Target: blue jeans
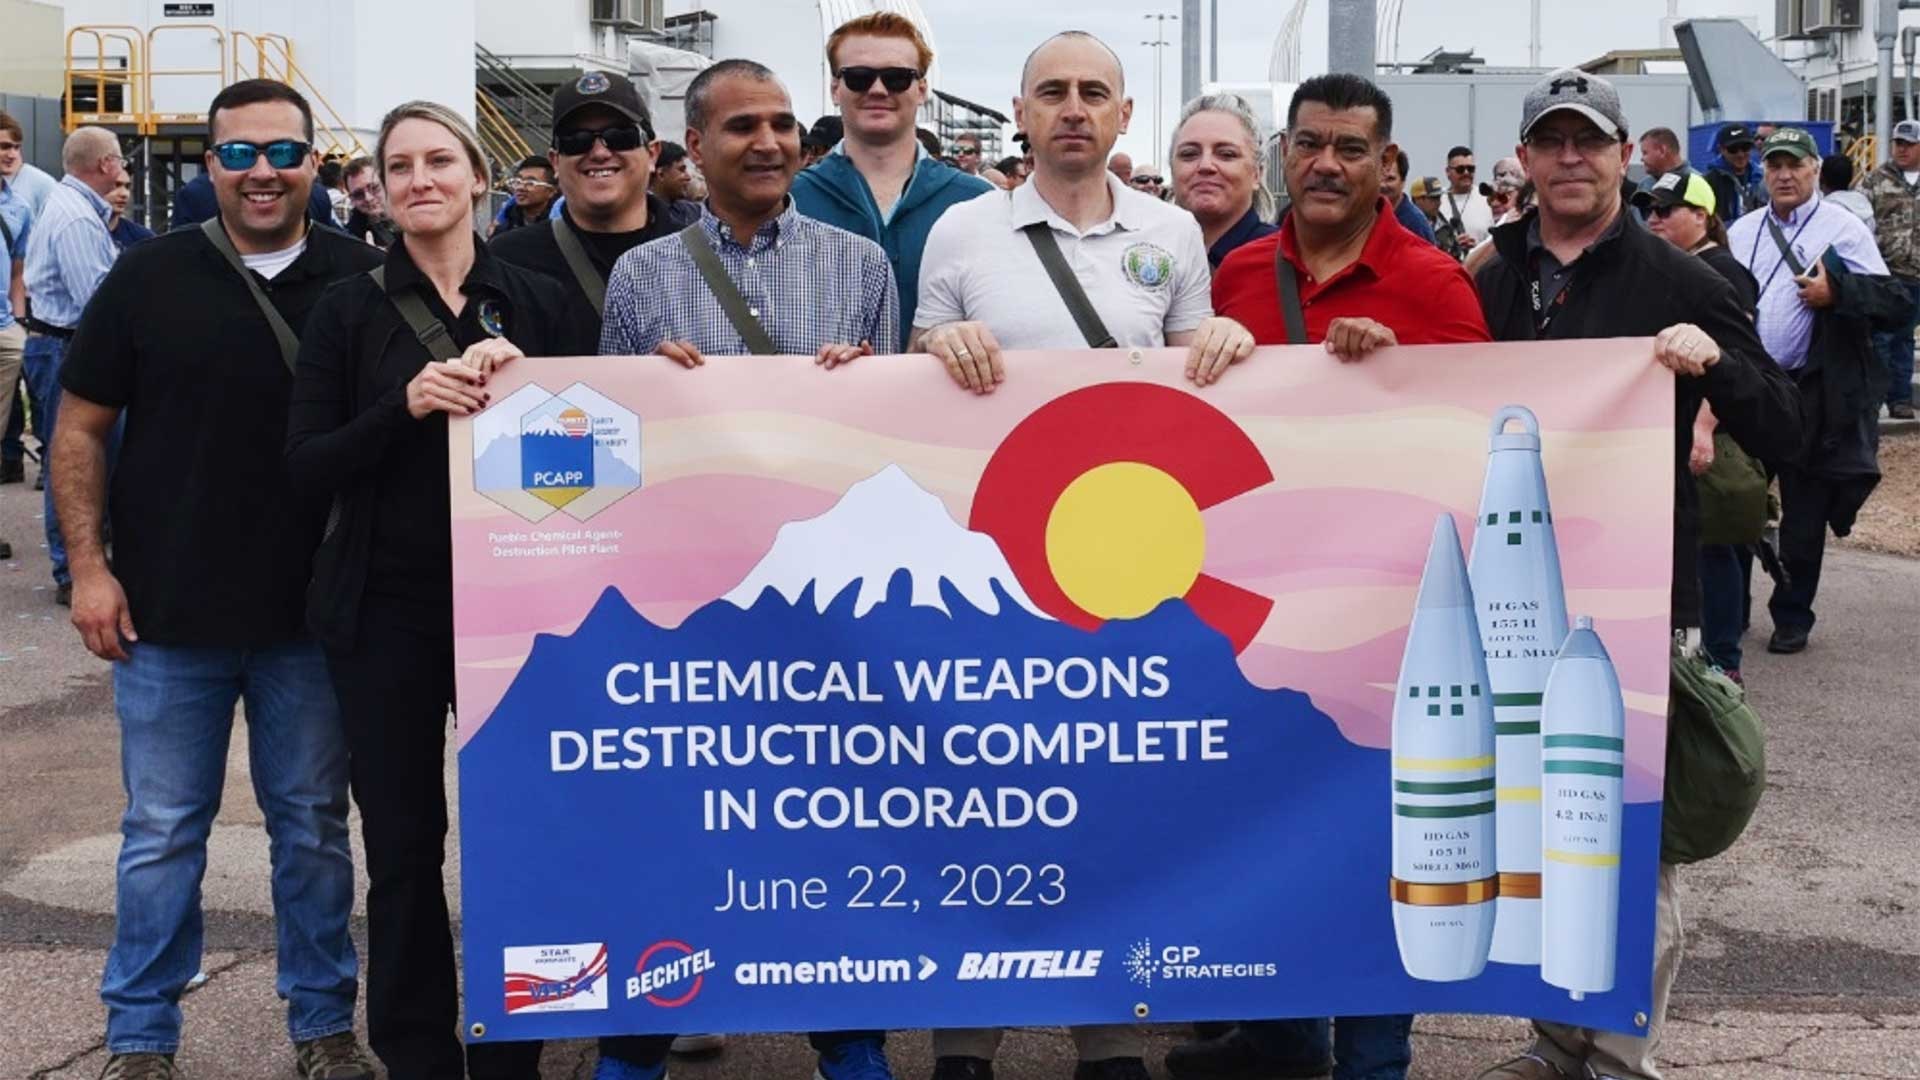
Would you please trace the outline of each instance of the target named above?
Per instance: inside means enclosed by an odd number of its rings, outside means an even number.
[[[1361,1017],[1337,1017],[1331,1024],[1331,1041],[1328,1020],[1277,1020],[1243,1021],[1239,1026],[1264,1061],[1276,1064],[1306,1064],[1326,1061],[1330,1040],[1334,1059],[1333,1080],[1405,1080],[1411,1063],[1411,1014]]]
[[[321,652],[311,641],[254,649],[167,646],[141,641],[114,668],[114,691],[121,732],[122,781],[129,797],[117,870],[116,933],[102,979],[101,995],[108,1011],[107,1047],[111,1053],[176,1052],[181,1030],[180,995],[202,963],[201,885],[207,861],[206,841],[220,804],[236,700],[245,699],[251,777],[268,832],[278,959],[277,994],[288,1003],[288,1030],[293,1041],[304,1041],[351,1029],[359,968],[348,927],[354,887],[347,828],[348,759],[340,718]]]
[[[1873,333],[1874,345],[1885,360],[1889,375],[1888,404],[1911,403],[1913,399],[1912,381],[1915,370],[1915,329],[1920,323],[1920,281],[1896,276],[1894,280],[1898,283],[1911,303],[1916,304],[1916,311],[1910,312],[1900,330]]]
[[[1700,581],[1703,644],[1711,660],[1726,671],[1738,671],[1743,657],[1741,639],[1747,624],[1750,560],[1743,556],[1741,549],[1730,545],[1703,545],[1698,552],[1698,569]]]
[[[54,510],[53,487],[48,470],[53,433],[60,394],[59,373],[68,343],[66,339],[35,333],[27,339],[23,356],[23,376],[33,410],[35,430],[41,441],[42,471],[48,478],[43,495],[45,532],[54,582],[67,585],[71,580],[64,541]]]

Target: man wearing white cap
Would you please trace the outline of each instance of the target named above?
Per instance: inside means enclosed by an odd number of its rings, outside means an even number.
[[[1920,305],[1920,120],[1907,119],[1893,127],[1891,159],[1870,174],[1861,189],[1872,205],[1880,251],[1890,271],[1911,299]],[[1889,378],[1887,406],[1892,418],[1913,419],[1914,325],[1911,319],[1903,328],[1876,335],[1876,345],[1887,362]]]

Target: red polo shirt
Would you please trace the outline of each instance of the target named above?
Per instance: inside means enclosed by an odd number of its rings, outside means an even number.
[[[1261,345],[1287,343],[1275,270],[1275,246],[1296,268],[1308,340],[1321,343],[1333,318],[1368,317],[1392,329],[1402,345],[1485,342],[1491,339],[1472,280],[1457,261],[1400,225],[1384,197],[1378,200],[1376,221],[1358,258],[1325,281],[1313,281],[1299,255],[1291,213],[1284,218],[1279,232],[1246,244],[1229,255],[1215,272],[1211,286],[1215,312],[1244,324]]]

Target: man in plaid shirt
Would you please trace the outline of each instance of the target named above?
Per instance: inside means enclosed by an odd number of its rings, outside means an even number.
[[[702,71],[686,95],[687,149],[708,179],[709,194],[696,227],[779,354],[812,354],[825,367],[835,367],[862,355],[899,352],[899,302],[892,269],[881,247],[869,240],[798,214],[788,194],[800,160],[800,130],[787,91],[768,68],[748,60],[725,60]],[[690,368],[700,365],[705,354],[743,354],[752,351],[700,273],[690,246],[696,238],[677,234],[645,244],[620,257],[609,283],[599,352],[608,355],[660,354]]]

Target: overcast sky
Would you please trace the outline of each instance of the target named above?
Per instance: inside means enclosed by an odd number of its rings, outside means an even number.
[[[941,61],[942,89],[1009,114],[1023,58],[1034,45],[1056,31],[1077,28],[1096,33],[1116,49],[1125,64],[1129,92],[1135,100],[1135,119],[1119,146],[1137,160],[1160,163],[1179,105],[1180,22],[1165,22],[1168,47],[1163,52],[1162,137],[1156,148],[1153,137],[1154,57],[1154,22],[1144,17],[1149,13],[1180,14],[1180,0],[1113,0],[1063,13],[1062,5],[1024,0],[920,0],[932,25]],[[1471,48],[1493,66],[1523,66],[1527,63],[1530,0],[1403,0],[1398,57],[1413,60],[1442,45],[1451,50]],[[1542,0],[1541,62],[1549,67],[1576,64],[1615,49],[1657,47],[1668,0]],[[1266,81],[1274,42],[1292,0],[1219,0],[1219,77],[1222,82]],[[1681,17],[1744,16],[1755,18],[1762,38],[1771,34],[1774,0],[1678,0]],[[1328,0],[1311,0],[1302,36],[1304,69],[1308,74],[1325,69]],[[1203,72],[1208,50],[1203,24]]]

